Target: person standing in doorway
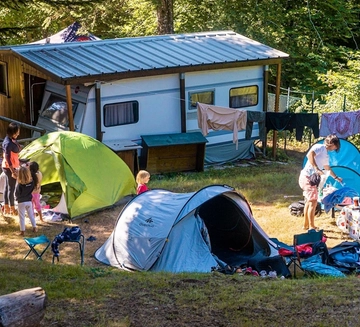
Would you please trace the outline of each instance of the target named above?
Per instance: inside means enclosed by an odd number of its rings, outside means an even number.
[[[3,141],[2,146],[3,153],[2,168],[6,176],[5,182],[4,197],[4,214],[18,215],[18,213],[15,207],[15,200],[14,195],[16,183],[17,175],[17,170],[20,166],[19,159],[18,155],[21,150],[21,145],[17,142],[17,138],[20,133],[20,128],[18,124],[13,122],[8,125],[7,134]]]
[[[340,149],[340,139],[335,135],[328,135],[325,139],[323,144],[316,144],[311,147],[307,155],[307,161],[303,169],[301,170],[299,178],[299,185],[303,191],[303,194],[305,198],[304,217],[304,224],[303,228],[307,230],[310,229],[317,229],[314,222],[316,209],[318,200],[318,187],[312,182],[316,173],[320,176],[326,173],[323,171],[328,171],[333,178],[341,183],[342,182],[342,178],[336,175],[329,166],[329,158],[328,151],[334,151],[338,152]]]

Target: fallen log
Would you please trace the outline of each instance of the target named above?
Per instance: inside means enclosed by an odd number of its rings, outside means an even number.
[[[45,292],[40,286],[35,288],[27,289],[6,295],[0,296],[0,327],[34,327],[39,326],[45,314],[46,302],[47,297]]]

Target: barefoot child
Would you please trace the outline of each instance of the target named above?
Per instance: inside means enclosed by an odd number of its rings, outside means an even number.
[[[15,194],[18,204],[18,209],[20,228],[20,235],[24,237],[25,231],[25,213],[26,211],[30,220],[33,228],[33,232],[37,231],[36,227],[36,223],[32,203],[32,192],[34,188],[34,183],[31,176],[30,170],[27,167],[21,166],[18,171],[17,184],[15,190]]]
[[[29,163],[29,166],[31,174],[34,184],[34,189],[32,193],[32,201],[33,207],[37,212],[39,216],[40,221],[44,222],[43,221],[42,213],[42,209],[40,201],[41,185],[42,178],[42,174],[39,170],[39,166],[37,162],[33,161]]]
[[[150,177],[150,173],[145,170],[140,170],[137,175],[136,177],[136,181],[138,185],[137,188],[137,194],[140,194],[149,190],[146,184],[149,182]]]

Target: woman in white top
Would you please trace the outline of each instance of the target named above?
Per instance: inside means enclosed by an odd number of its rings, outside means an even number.
[[[333,178],[341,183],[342,182],[342,178],[336,175],[331,169],[329,165],[329,160],[328,151],[340,151],[340,139],[335,135],[328,135],[325,139],[323,144],[316,144],[311,147],[307,155],[307,161],[299,176],[299,184],[303,192],[305,198],[304,217],[304,229],[317,229],[314,223],[315,213],[318,200],[318,187],[315,185],[311,185],[310,180],[310,176],[315,173],[319,174],[320,176],[325,174],[324,170],[326,170]]]

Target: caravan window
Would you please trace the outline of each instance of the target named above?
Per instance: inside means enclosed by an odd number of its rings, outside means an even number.
[[[130,101],[126,102],[104,105],[104,126],[108,127],[122,125],[137,123],[139,119],[139,105],[137,101]]]
[[[189,108],[190,110],[194,110],[197,109],[197,105],[196,107],[197,102],[213,105],[214,103],[214,91],[201,91],[203,92],[199,92],[189,93],[189,103],[190,101]]]
[[[257,105],[258,103],[258,86],[253,85],[255,86],[250,86],[234,88],[230,89],[230,100],[229,107],[234,108],[239,108]]]
[[[59,124],[64,126],[68,126],[68,112],[66,100],[65,98],[52,94],[51,94],[48,100],[42,113],[42,116],[52,120],[53,121]],[[73,116],[74,116],[77,108],[78,104],[73,102],[72,105]]]
[[[2,94],[8,96],[8,92],[7,75],[7,67],[6,63],[2,62],[0,62],[0,94]]]

